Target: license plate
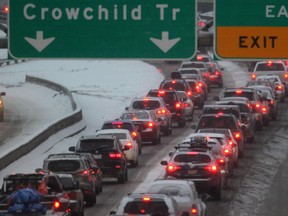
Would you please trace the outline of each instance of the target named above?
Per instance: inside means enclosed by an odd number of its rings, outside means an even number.
[[[197,174],[197,170],[188,170],[188,174]]]
[[[100,154],[93,154],[94,159],[102,159],[102,155]]]

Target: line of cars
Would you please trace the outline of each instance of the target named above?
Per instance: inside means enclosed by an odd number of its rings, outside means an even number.
[[[198,192],[208,194],[213,200],[221,200],[221,189],[226,187],[228,178],[233,176],[233,169],[238,166],[238,159],[245,155],[245,145],[255,141],[255,134],[270,124],[268,122],[277,120],[279,103],[284,101],[280,98],[285,95],[285,83],[281,83],[279,77],[271,72],[264,74],[260,73],[250,81],[248,81],[246,87],[230,88],[224,89],[220,96],[214,97],[215,104],[205,105],[197,123],[191,126],[195,131],[175,147],[174,151],[169,153],[169,159],[161,162],[166,168],[166,172],[165,177],[173,177],[179,179],[189,179],[194,181]],[[264,62],[270,66],[271,62]],[[280,83],[283,88],[279,88]],[[285,73],[281,75],[285,77]]]

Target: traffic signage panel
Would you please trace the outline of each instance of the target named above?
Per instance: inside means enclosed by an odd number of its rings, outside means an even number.
[[[224,0],[215,1],[215,22],[214,53],[221,59],[284,59],[288,58],[288,28],[287,24],[288,18],[288,6],[287,1],[281,0],[274,1],[268,0],[244,0],[238,1]]]
[[[196,52],[196,0],[147,0],[143,1],[137,0],[130,1],[120,0],[79,0],[9,0],[9,51],[11,55],[16,58],[74,58],[129,59],[185,59],[193,57]]]

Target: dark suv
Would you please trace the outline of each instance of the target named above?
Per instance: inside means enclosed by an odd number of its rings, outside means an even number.
[[[106,137],[98,137],[95,135],[87,135],[81,137],[77,143],[76,147],[70,147],[68,150],[78,152],[87,152],[92,153],[94,158],[97,162],[98,165],[102,171],[103,177],[110,177],[117,178],[119,183],[125,183],[128,179],[128,160],[125,155],[124,151],[129,149],[127,147],[122,145],[120,141],[116,136]]]
[[[147,96],[152,97],[162,97],[164,100],[166,104],[167,109],[171,112],[172,117],[172,121],[178,123],[178,127],[184,127],[186,122],[185,111],[184,101],[181,100],[181,97],[179,93],[175,90],[165,90],[159,89],[161,90],[155,89],[153,89],[148,92]]]
[[[88,160],[83,154],[83,156],[67,153],[60,154],[54,154],[50,155],[44,160],[43,165],[43,170],[45,173],[52,172],[57,174],[59,173],[68,174],[72,174],[76,180],[80,183],[80,188],[83,192],[85,201],[87,206],[93,206],[96,202],[97,179],[96,178]]]
[[[176,151],[169,153],[170,159],[167,161],[161,161],[161,165],[166,165],[166,177],[173,177],[179,179],[188,179],[194,182],[196,187],[199,192],[207,192],[213,196],[214,200],[221,200],[221,172],[220,165],[213,153],[207,145],[208,141],[206,137],[200,136],[200,138],[195,137],[191,138],[189,145],[184,147],[180,145],[175,147]]]
[[[242,157],[244,154],[244,147],[245,141],[244,136],[242,131],[246,129],[246,125],[242,125],[242,127],[238,126],[241,125],[239,121],[234,115],[230,114],[224,114],[220,113],[222,114],[205,114],[201,115],[199,120],[197,126],[193,126],[190,128],[194,128],[197,133],[199,129],[208,128],[225,128],[230,129],[233,134],[234,138],[237,142],[239,147],[239,157]]]

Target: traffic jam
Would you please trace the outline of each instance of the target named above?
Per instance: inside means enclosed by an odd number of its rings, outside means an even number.
[[[277,121],[279,110],[287,95],[286,86],[287,73],[285,61],[260,61],[255,63],[253,71],[245,86],[223,88],[226,84],[223,78],[223,67],[206,53],[198,53],[196,59],[182,62],[159,84],[159,88],[149,90],[145,96],[134,97],[118,118],[103,122],[102,127],[89,135],[82,135],[76,144],[69,147],[69,153],[51,154],[43,161],[43,165],[33,173],[25,174],[12,174],[5,177],[1,191],[2,202],[1,207],[2,213],[28,212],[33,211],[54,215],[86,215],[85,210],[97,205],[101,196],[110,185],[106,183],[106,179],[112,179],[116,184],[125,185],[130,183],[129,172],[142,164],[141,157],[145,148],[164,145],[162,139],[171,137],[178,130],[183,130],[189,125],[191,131],[185,139],[172,145],[168,156],[159,161],[164,175],[152,182],[140,192],[127,191],[126,195],[112,209],[108,210],[109,215],[195,215],[199,216],[212,215],[209,206],[213,203],[221,202],[223,198],[223,193],[231,187],[229,183],[234,179],[241,162],[249,150],[247,146],[257,143],[257,134],[269,127],[271,122]],[[33,192],[27,200],[19,192],[28,188]],[[36,205],[25,207],[21,202],[30,202],[34,203],[33,199],[38,200]],[[211,93],[216,90],[220,90],[220,95],[211,97]]]

